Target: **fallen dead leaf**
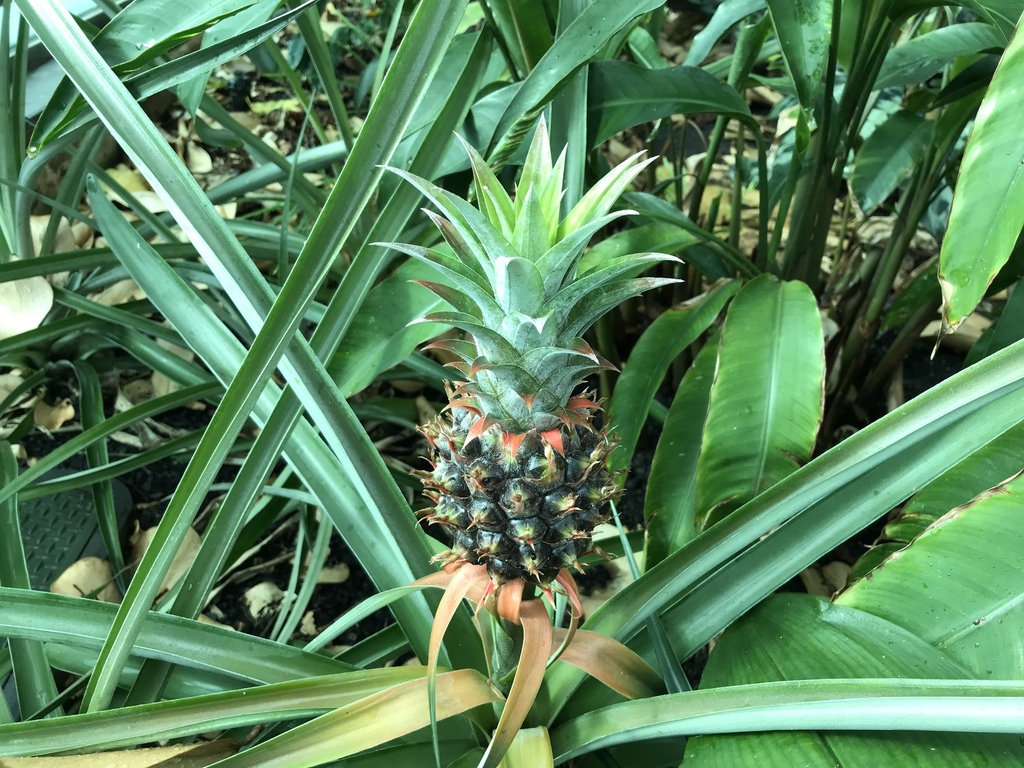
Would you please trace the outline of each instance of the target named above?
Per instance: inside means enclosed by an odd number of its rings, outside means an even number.
[[[101,602],[120,603],[122,597],[114,580],[114,575],[110,564],[107,560],[97,557],[86,557],[75,562],[64,571],[50,586],[50,593],[79,597],[95,595]]]
[[[250,615],[257,620],[266,618],[278,612],[286,594],[272,581],[262,581],[251,587],[243,593],[243,601]]]
[[[145,294],[135,281],[127,278],[111,284],[96,294],[91,294],[89,298],[99,304],[106,306],[113,306],[145,298]]]
[[[77,245],[73,231],[66,218],[61,218],[52,244],[52,253],[64,253],[76,250]],[[51,218],[50,214],[44,215],[34,215],[30,217],[30,223],[34,254],[39,254],[42,249],[42,239]]]
[[[53,287],[41,275],[0,283],[0,341],[22,333],[36,329],[43,321],[53,305]]]
[[[75,409],[70,400],[65,398],[52,406],[43,400],[36,403],[33,417],[36,425],[43,429],[51,432],[57,430],[66,422],[74,418],[76,413]]]
[[[201,543],[199,535],[193,528],[189,528],[182,543],[171,564],[160,588],[161,593],[171,588],[184,574],[191,565],[195,558]],[[131,548],[131,561],[134,568],[139,563],[152,541],[157,529],[155,527],[141,531],[137,529],[129,541]]]

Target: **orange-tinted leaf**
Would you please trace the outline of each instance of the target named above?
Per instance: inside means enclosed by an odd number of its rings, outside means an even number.
[[[636,653],[617,641],[599,633],[579,629],[559,660],[572,664],[627,698],[634,699],[658,695],[665,692],[664,683],[656,671]],[[554,629],[555,638],[560,641],[566,630]]]
[[[519,663],[509,694],[491,742],[480,764],[480,768],[496,768],[518,732],[532,706],[543,679],[552,644],[552,630],[549,617],[540,600],[530,600],[521,605],[521,615],[523,630],[523,645]]]

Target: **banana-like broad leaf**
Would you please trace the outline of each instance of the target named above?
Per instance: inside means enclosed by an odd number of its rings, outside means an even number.
[[[491,143],[493,151],[486,156],[498,153],[500,143],[519,120],[543,106],[560,86],[580,67],[601,51],[611,38],[634,22],[638,17],[661,6],[663,0],[641,0],[626,5],[616,0],[593,0],[566,28],[556,39],[518,89],[505,109],[496,126]]]
[[[806,110],[813,111],[824,86],[824,78],[830,44],[833,2],[829,0],[768,0],[767,4],[785,61],[801,104]],[[832,94],[826,94],[826,98],[832,99]]]
[[[690,66],[697,66],[701,64],[710,52],[716,42],[728,31],[739,22],[748,16],[765,8],[765,0],[725,0],[719,4],[712,17],[700,32],[695,35],[683,63]]]
[[[349,396],[360,391],[373,381],[377,374],[404,359],[419,345],[442,332],[447,326],[433,323],[412,323],[428,314],[448,307],[442,300],[421,286],[411,283],[412,280],[438,280],[439,274],[431,265],[417,261],[408,261],[373,289],[364,301],[362,310],[355,318],[342,344],[328,365],[328,371],[337,383],[342,393]]]
[[[875,82],[876,89],[920,83],[926,81],[958,57],[975,54],[991,49],[1001,49],[1005,44],[1005,37],[993,25],[977,22],[966,22],[952,25],[933,30],[892,48],[887,54]]]
[[[857,154],[849,181],[851,187],[865,213],[869,215],[881,204],[908,178],[924,156],[932,136],[933,123],[912,112],[902,111],[896,113],[875,130],[866,140]]]
[[[1021,543],[1024,539],[1024,478],[1019,477],[984,493],[971,502],[948,513],[923,532],[909,547],[893,555],[839,597],[837,603],[872,613],[907,629],[968,669],[979,679],[1024,679],[1024,571],[1020,567]]]
[[[651,568],[695,538],[698,532],[695,516],[695,498],[696,470],[718,356],[718,336],[714,335],[703,347],[678,387],[667,417],[651,466],[645,498],[644,514],[647,525],[645,541],[645,569]]]
[[[956,327],[972,312],[995,276],[1006,262],[1024,225],[1024,142],[1020,142],[1020,128],[1024,113],[1024,31],[1018,27],[1005,52],[979,109],[974,127],[966,147],[940,255],[939,279],[943,297],[943,320],[948,326]]]
[[[700,113],[750,115],[749,108],[740,93],[698,67],[682,66],[653,70],[620,61],[605,61],[592,64],[589,69],[588,125],[590,147],[598,146],[615,133],[639,124],[675,114]]]
[[[608,410],[608,420],[619,439],[619,445],[609,458],[609,467],[615,470],[628,468],[639,436],[655,394],[673,360],[714,323],[725,304],[740,288],[741,282],[730,281],[717,287],[684,306],[665,311],[650,325],[637,342],[617,382]]]
[[[714,648],[702,679],[701,689],[784,680],[810,680],[818,678],[851,678],[956,679],[970,676],[963,669],[907,631],[865,612],[834,605],[809,595],[785,594],[770,598],[728,630]],[[906,733],[819,733],[794,731],[759,734],[736,734],[690,739],[686,752],[686,763],[709,768],[736,768],[797,765],[854,767],[891,765],[966,766],[1011,765],[1024,756],[1024,749],[1015,737],[980,734]],[[912,722],[915,711],[908,705],[906,716]]]
[[[767,274],[748,283],[733,299],[723,328],[719,352],[719,360],[697,467],[696,502],[697,519],[703,527],[721,518],[793,472],[810,457],[822,416],[824,371],[823,337],[816,301],[804,283],[779,281]]]

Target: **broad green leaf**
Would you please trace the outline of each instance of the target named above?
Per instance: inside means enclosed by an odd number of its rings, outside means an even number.
[[[978,53],[992,49],[1001,49],[1006,44],[1004,35],[989,23],[970,22],[951,25],[927,32],[889,50],[875,82],[875,89],[880,89],[924,82],[959,57]]]
[[[644,514],[647,525],[644,566],[648,570],[697,536],[698,532],[695,515],[696,470],[718,356],[718,335],[705,344],[680,383],[667,416],[651,466],[645,498]]]
[[[719,351],[719,359],[697,466],[696,515],[701,528],[718,520],[796,470],[810,455],[822,416],[824,369],[823,337],[817,305],[809,289],[801,282],[781,282],[767,274],[748,283],[733,299],[723,327]]]
[[[406,263],[374,288],[363,303],[361,311],[354,319],[344,341],[328,365],[328,371],[338,384],[341,391],[347,396],[357,393],[371,383],[377,374],[401,361],[422,343],[443,331],[445,326],[434,323],[413,323],[429,313],[448,308],[440,298],[421,286],[411,283],[412,280],[439,280],[439,275],[430,265],[414,260]]]
[[[605,61],[592,64],[589,70],[588,128],[590,147],[598,146],[616,133],[636,125],[672,115],[700,113],[750,115],[748,105],[736,90],[698,67],[680,66],[654,70],[619,61]]]
[[[587,628],[619,639],[649,659],[654,647],[643,633],[648,618],[657,613],[665,624],[677,656],[688,657],[777,588],[965,458],[1024,419],[1024,342],[1018,342],[925,392],[819,456],[755,498],[611,597],[587,619]],[[554,668],[548,672],[545,695],[536,706],[538,722],[552,723],[582,679],[572,669]]]
[[[701,31],[695,35],[683,63],[689,66],[699,66],[711,51],[714,45],[731,28],[748,16],[765,8],[765,0],[725,0],[719,4],[711,18]]]
[[[603,49],[610,38],[630,25],[640,16],[662,6],[662,0],[643,0],[625,5],[617,0],[594,0],[569,25],[557,38],[515,93],[498,122],[491,143],[494,150],[519,120],[545,105],[557,89],[581,66]]]
[[[525,77],[537,64],[551,46],[553,41],[547,11],[542,0],[493,0],[488,6],[503,40],[502,47],[510,53],[517,66],[521,69],[521,77]]]
[[[829,0],[768,0],[767,4],[781,49],[801,104],[807,111],[813,111],[824,84],[824,78],[830,43],[833,3]]]
[[[617,382],[608,410],[608,422],[620,440],[619,445],[609,458],[609,467],[615,470],[628,468],[637,441],[655,394],[674,359],[712,325],[727,302],[742,285],[737,281],[730,281],[720,285],[687,305],[665,311],[652,323],[637,342]]]
[[[945,515],[918,536],[906,549],[896,553],[837,599],[840,604],[871,612],[909,630],[968,669],[980,679],[1024,679],[1024,571],[1019,567],[1021,544],[1024,539],[1024,479],[1019,476]]]
[[[966,146],[953,200],[947,231],[942,243],[939,276],[943,297],[943,321],[955,328],[972,312],[994,277],[1009,257],[1024,223],[1024,142],[1020,142],[1020,128],[1024,113],[1024,31],[1019,28],[1008,45],[980,107],[973,130]]]
[[[959,679],[968,676],[963,669],[910,633],[871,614],[835,605],[810,595],[786,594],[773,596],[724,633],[711,654],[701,682],[701,690],[782,680],[807,680],[837,678]],[[729,768],[806,765],[835,765],[847,768],[889,765],[988,766],[1024,752],[1016,738],[978,734],[871,733],[866,734],[793,732],[699,737],[687,743],[686,765]],[[913,718],[913,709],[908,707],[907,718]]]
[[[971,364],[982,356],[991,354],[1019,340],[1024,337],[1024,290],[1020,289],[1022,283],[1018,282],[1011,291],[1003,309],[985,345],[983,354],[978,357],[974,357],[975,352],[981,352],[976,344],[966,364]],[[993,285],[1000,281],[1000,276],[994,280]]]
[[[911,112],[900,111],[888,119],[869,136],[857,153],[849,183],[864,213],[869,215],[881,204],[908,178],[923,158],[931,140],[933,123]]]

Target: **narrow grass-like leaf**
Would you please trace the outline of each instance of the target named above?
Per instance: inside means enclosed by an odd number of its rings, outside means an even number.
[[[352,667],[333,659],[198,621],[150,612],[131,652],[143,658],[155,658],[213,673],[225,674],[254,683],[270,683],[349,671]],[[95,649],[101,648],[110,630],[118,606],[89,599],[0,587],[0,635],[15,638],[64,643]]]
[[[836,679],[753,684],[675,694],[613,705],[576,718],[553,730],[551,736],[556,763],[616,744],[630,743],[676,735],[758,732],[782,730],[907,731],[947,731],[985,733],[1015,733],[1024,714],[1024,684],[1011,682],[878,679]],[[1020,760],[1020,752],[1006,757]]]
[[[401,737],[427,725],[425,698],[426,681],[420,679],[394,686],[296,727],[281,735],[221,762],[222,768],[306,768],[358,753]],[[438,718],[443,719],[500,699],[480,673],[472,670],[459,670],[438,676]]]
[[[316,716],[387,689],[391,686],[422,678],[425,672],[423,667],[396,667],[382,670],[356,671],[271,684],[258,687],[96,713],[75,715],[59,719],[28,722],[0,728],[0,755],[10,757],[22,755],[43,755],[57,751],[115,749],[153,741],[186,737],[208,732],[288,719],[299,719]]]

